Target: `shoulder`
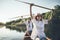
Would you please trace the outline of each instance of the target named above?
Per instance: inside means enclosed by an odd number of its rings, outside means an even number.
[[[43,19],[44,24],[48,24],[48,20],[47,19]]]

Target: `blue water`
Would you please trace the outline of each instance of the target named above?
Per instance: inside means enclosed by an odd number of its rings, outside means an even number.
[[[25,33],[23,32],[19,32],[15,30],[11,30],[6,28],[7,27],[4,27],[0,28],[0,40],[23,40],[24,36]]]

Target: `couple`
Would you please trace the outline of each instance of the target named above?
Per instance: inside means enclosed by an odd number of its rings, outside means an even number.
[[[31,16],[31,19],[29,20],[25,23],[27,25],[27,32],[26,32],[25,37],[26,35],[28,36],[29,35],[31,39],[30,40],[35,40],[38,36],[39,40],[46,40],[46,36],[44,32],[44,26],[45,24],[48,24],[48,20],[44,20],[43,17],[41,14],[37,14],[35,17],[34,16],[30,15]],[[29,39],[26,39],[26,40],[29,40]],[[27,35],[27,34],[29,34]]]

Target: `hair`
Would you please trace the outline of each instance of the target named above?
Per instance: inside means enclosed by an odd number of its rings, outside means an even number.
[[[28,18],[28,23],[30,23],[31,19],[32,18]]]
[[[37,14],[35,17],[36,20],[38,20],[37,17],[39,17],[43,18],[41,14]],[[42,21],[42,19],[39,20]]]

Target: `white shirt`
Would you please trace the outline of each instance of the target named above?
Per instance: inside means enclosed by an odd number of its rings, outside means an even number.
[[[32,29],[32,25],[33,27],[31,20],[29,24],[27,20],[25,23],[26,25],[27,31],[31,31]]]
[[[34,39],[38,36],[38,37],[43,36],[41,37],[46,37],[44,31],[44,24],[47,24],[48,22],[48,20],[37,21],[34,19],[32,20],[34,27],[32,31],[31,38]]]

